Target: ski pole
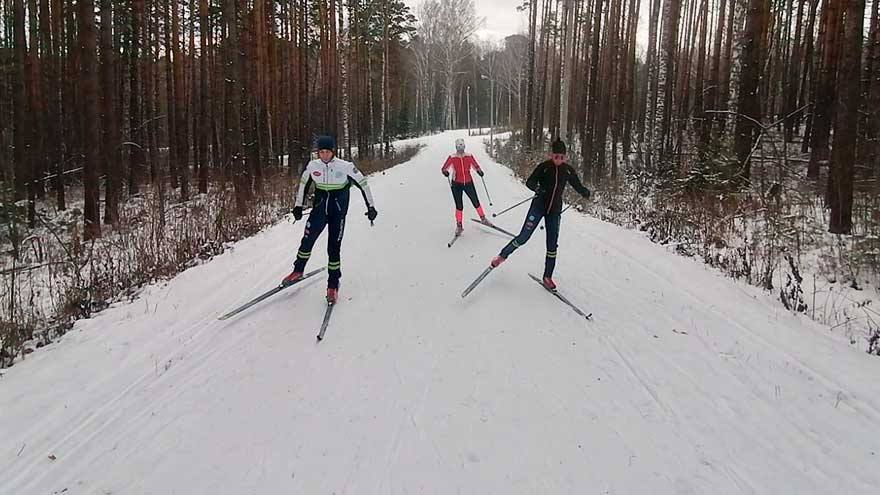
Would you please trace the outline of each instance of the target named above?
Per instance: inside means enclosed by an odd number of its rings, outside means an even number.
[[[498,213],[493,213],[491,216],[496,217],[530,200],[535,199],[536,195],[527,198],[505,209]]]
[[[489,201],[489,205],[492,206],[493,206],[493,202],[492,202],[490,194],[489,194],[485,179],[482,175],[481,177],[482,181],[484,185],[484,188],[486,192],[487,198]]]

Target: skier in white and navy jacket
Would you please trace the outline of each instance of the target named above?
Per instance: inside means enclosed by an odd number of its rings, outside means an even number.
[[[366,177],[350,162],[335,157],[335,140],[329,136],[322,136],[317,139],[318,158],[309,162],[303,172],[300,182],[293,214],[297,221],[302,218],[304,198],[310,185],[314,184],[315,188],[313,207],[307,221],[301,243],[292,272],[281,283],[290,284],[301,279],[315,242],[325,227],[329,227],[328,254],[328,283],[327,298],[329,302],[336,302],[341,274],[340,252],[350,195],[349,190],[351,185],[358,187],[361,191],[368,209],[365,214],[371,222],[378,216]]]

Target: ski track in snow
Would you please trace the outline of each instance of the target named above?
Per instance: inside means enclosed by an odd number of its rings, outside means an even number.
[[[439,170],[456,137],[464,137],[484,169],[494,204],[486,212],[499,211],[531,194],[509,171],[488,160],[479,138],[454,131],[414,140],[428,145],[413,160],[370,178],[379,213],[375,228],[364,218],[361,196],[353,192],[343,247],[341,297],[322,343],[314,342],[324,309],[325,272],[222,322],[215,318],[271,287],[289,272],[305,223],[286,221],[238,243],[220,257],[147,289],[135,302],[114,305],[8,370],[0,380],[0,494],[193,494],[291,493],[382,494],[518,493],[685,494],[874,494],[880,484],[880,361],[848,345],[845,338],[781,308],[772,295],[726,278],[697,261],[674,256],[641,235],[568,210],[563,216],[556,279],[563,294],[593,318],[588,322],[536,285],[526,274],[542,268],[545,236],[541,230],[462,301],[459,295],[509,239],[470,221],[452,248],[446,247],[454,228],[451,192]],[[517,233],[528,207],[523,205],[492,220],[503,228]],[[315,246],[308,270],[326,263],[326,232]],[[467,200],[465,216],[475,217]]]

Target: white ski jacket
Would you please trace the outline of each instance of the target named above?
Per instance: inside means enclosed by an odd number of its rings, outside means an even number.
[[[303,172],[300,182],[296,199],[295,206],[302,207],[306,191],[310,183],[314,183],[317,190],[325,193],[346,190],[353,184],[359,188],[363,194],[368,207],[374,207],[374,201],[366,178],[356,167],[353,163],[335,157],[326,163],[319,159],[310,160]]]

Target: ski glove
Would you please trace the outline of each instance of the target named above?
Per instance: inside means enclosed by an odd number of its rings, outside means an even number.
[[[481,170],[477,170],[478,175],[481,177],[485,176],[484,175],[484,172]]]
[[[297,221],[301,219],[303,215],[303,209],[301,206],[297,206],[293,208],[292,212],[294,217]]]
[[[365,214],[371,222],[375,220],[378,214],[376,210],[373,206],[370,206]]]
[[[583,198],[588,199],[591,197],[591,191],[588,189],[586,189],[586,193],[582,195]]]
[[[449,171],[447,170],[443,170],[442,173],[444,176],[449,177],[450,175]]]

